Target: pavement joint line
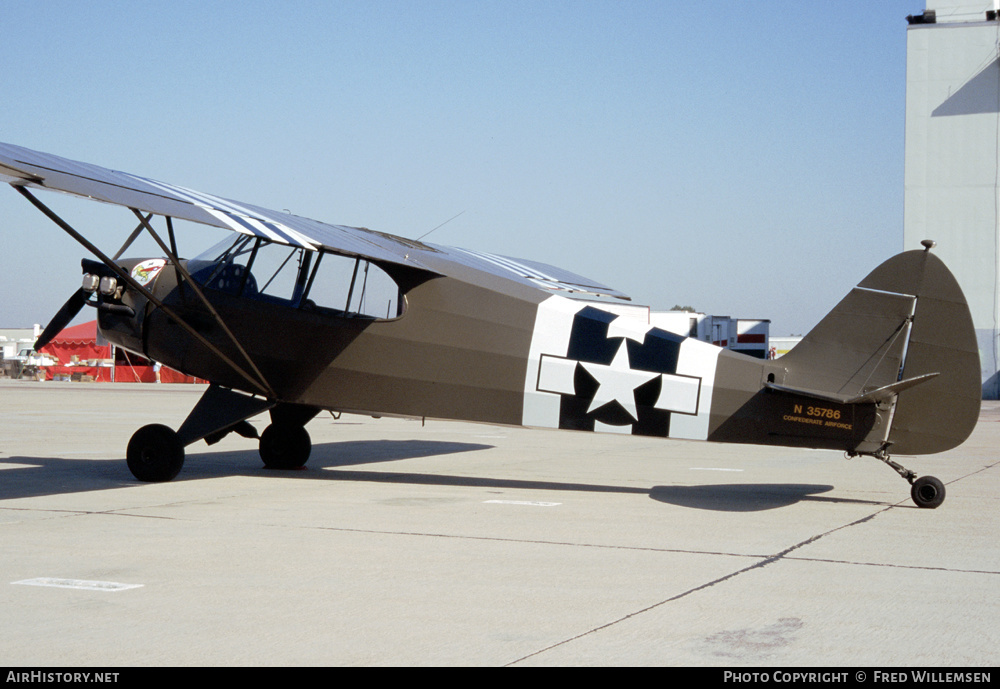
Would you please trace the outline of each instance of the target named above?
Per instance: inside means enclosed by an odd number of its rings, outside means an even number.
[[[971,477],[998,466],[1000,465],[1000,461],[999,461],[985,465],[977,470],[943,483],[946,485],[950,485]]]
[[[617,625],[625,621],[638,616],[672,602],[717,585],[742,574],[759,569],[783,559],[792,559],[785,556],[798,549],[815,542],[826,536],[841,530],[862,524],[872,520],[877,516],[893,508],[891,506],[849,523],[831,529],[804,540],[758,562],[675,595],[663,600],[627,614],[619,618],[548,646],[510,662],[504,665],[509,667],[577,640]]]
[[[854,566],[885,567],[957,573],[986,574],[1000,574],[998,570],[976,570],[843,560],[812,557],[790,557],[789,553],[836,531],[866,522],[895,507],[908,507],[908,501],[902,501],[873,514],[805,540],[774,555],[640,546],[610,545],[609,544],[480,536],[427,532],[396,531],[381,529],[365,529],[325,526],[294,526],[265,522],[255,522],[256,526],[271,528],[287,528],[389,536],[403,536],[544,545],[615,550],[620,550],[762,559],[761,562],[739,571],[735,574],[782,559],[806,562],[821,562]],[[199,521],[161,515],[147,515],[118,510],[96,511],[47,509],[8,507],[0,507],[4,511],[48,512],[69,516],[84,516],[103,515],[174,521]],[[660,603],[668,602],[674,599],[668,599]],[[686,593],[695,592],[697,588]]]
[[[977,570],[915,565],[905,565],[888,563],[866,562],[810,557],[784,557],[783,559],[804,562],[821,562],[835,564],[843,564],[853,566],[859,566],[880,567],[927,571],[934,571],[964,574],[973,574],[1000,575],[1000,571],[992,570]]]
[[[392,536],[409,536],[433,538],[443,538],[604,549],[640,551],[747,558],[762,558],[762,562],[753,566],[759,566],[781,559],[809,562],[822,562],[855,566],[882,567],[976,574],[1000,574],[998,570],[976,570],[871,562],[866,562],[810,557],[791,557],[788,553],[838,530],[863,523],[895,507],[908,507],[908,501],[903,500],[873,514],[806,540],[773,556],[757,554],[699,550],[613,545],[595,543],[492,537],[426,532],[413,532],[321,526],[291,527],[320,530]],[[21,512],[45,512],[63,516],[89,516],[98,515],[117,516],[174,521],[198,521],[170,516],[139,514],[119,509],[99,511],[26,508],[20,507],[0,507],[0,511]],[[999,464],[999,462],[949,482],[954,483]],[[258,522],[257,527],[282,528],[287,525]],[[174,505],[181,503],[166,503],[159,506]]]

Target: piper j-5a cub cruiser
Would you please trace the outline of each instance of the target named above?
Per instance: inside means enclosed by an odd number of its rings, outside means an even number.
[[[49,324],[35,346],[40,349],[86,305],[95,306],[100,334],[116,345],[211,383],[180,429],[154,424],[138,429],[127,446],[127,466],[140,481],[168,481],[181,471],[187,446],[199,440],[215,442],[232,432],[258,437],[247,419],[267,411],[271,422],[259,437],[260,456],[267,467],[294,468],[306,463],[312,446],[305,425],[321,410],[453,419],[499,424],[650,435],[722,442],[832,449],[881,459],[911,483],[914,503],[934,509],[945,499],[942,481],[907,470],[888,456],[938,453],[962,444],[977,422],[981,394],[978,350],[968,306],[956,280],[930,248],[898,254],[867,275],[787,356],[771,361],[756,359],[656,328],[623,307],[629,297],[587,278],[540,263],[425,243],[361,228],[331,225],[7,144],[0,144],[0,178],[89,250],[94,258],[83,261],[83,284]],[[135,231],[115,255],[105,254],[35,196],[35,190],[54,190],[124,207],[134,215]],[[179,259],[173,221],[183,220],[232,231],[228,240],[194,259]],[[135,235],[145,231],[158,243],[164,257],[121,259]],[[377,281],[385,298],[371,299]],[[277,332],[284,346],[270,346]]]

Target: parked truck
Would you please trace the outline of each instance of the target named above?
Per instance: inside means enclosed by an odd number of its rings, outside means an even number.
[[[57,360],[50,355],[36,352],[30,348],[21,348],[16,356],[3,358],[3,373],[10,378],[38,378],[40,372],[46,366],[58,364]]]

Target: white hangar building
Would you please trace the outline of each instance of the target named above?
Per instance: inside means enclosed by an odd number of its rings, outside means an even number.
[[[1000,399],[1000,222],[1000,32],[1000,0],[927,0],[925,12],[908,18],[905,147],[904,249],[919,249],[923,238],[938,241],[935,251],[953,270],[968,299],[979,342],[984,399]]]

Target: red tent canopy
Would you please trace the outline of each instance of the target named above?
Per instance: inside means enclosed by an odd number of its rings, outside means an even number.
[[[119,350],[112,365],[112,349],[110,344],[97,345],[97,326],[95,320],[64,329],[40,351],[56,357],[61,365],[46,367],[46,377],[50,380],[58,376],[89,376],[98,381],[137,382],[157,382],[157,372],[151,363],[140,357],[126,355],[123,350]],[[202,382],[166,367],[161,367],[159,379],[165,383],[183,383]],[[86,366],[86,362],[94,360],[107,360],[106,365]],[[136,357],[143,363],[136,363]]]
[[[97,330],[96,320],[63,329],[54,339],[58,341],[96,341],[96,336]]]
[[[70,327],[61,331],[49,344],[42,348],[41,352],[49,354],[56,357],[62,365],[70,364],[74,354],[79,362],[94,359],[107,359],[111,357],[111,347],[107,344],[98,347],[96,320]]]

